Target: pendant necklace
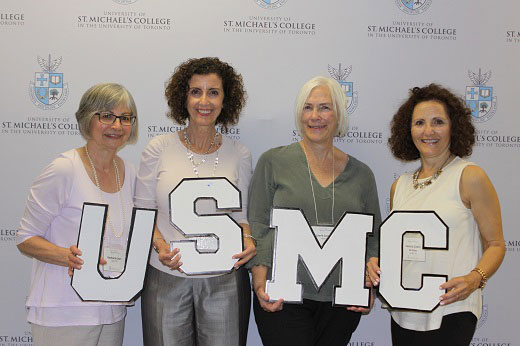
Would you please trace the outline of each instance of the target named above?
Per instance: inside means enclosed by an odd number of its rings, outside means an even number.
[[[303,150],[306,160],[311,188],[313,199],[314,204],[315,214],[317,225],[320,225],[318,217],[316,200],[314,191],[311,171],[305,147],[305,144],[302,140],[302,146]],[[335,196],[335,190],[334,167],[335,160],[334,155],[334,145],[332,148],[332,199],[331,220],[332,220],[331,225],[334,225],[334,216]]]
[[[194,154],[192,150],[192,146],[187,133],[187,127],[184,130],[184,140],[186,144],[187,153],[187,157],[191,164],[193,169],[193,171],[197,178],[199,178],[199,172],[198,167],[206,162],[207,156],[216,143],[217,142],[218,132],[216,131],[214,136],[207,151],[203,154],[203,158],[200,162],[196,163],[194,159]],[[219,159],[219,149],[217,149],[214,163],[213,168],[213,175],[214,177],[218,165]]]
[[[442,172],[443,169],[450,159],[451,157],[451,153],[446,160],[441,166],[433,175],[428,178],[419,180],[418,177],[420,172],[422,168],[422,164],[414,173],[412,177],[413,178],[412,182],[414,189],[422,189],[430,185],[439,177]]]
[[[107,217],[111,231],[116,238],[120,238],[124,232],[124,228],[126,224],[126,217],[124,203],[122,193],[122,189],[118,167],[115,159],[113,159],[113,163],[115,171],[117,188],[118,188],[121,203],[122,217],[121,232],[117,234],[114,227],[110,215],[110,206],[107,212]],[[91,167],[96,185],[98,189],[102,203],[107,204],[103,196],[103,192],[101,189],[98,177],[96,171],[95,167],[89,153],[87,145],[85,145],[85,151]]]

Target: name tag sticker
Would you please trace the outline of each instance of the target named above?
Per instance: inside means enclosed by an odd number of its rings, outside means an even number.
[[[124,269],[125,259],[126,255],[126,251],[124,249],[114,248],[104,248],[104,259],[108,262],[104,266],[104,270],[114,272],[122,273]]]
[[[403,260],[408,261],[414,261],[425,262],[425,251],[422,247],[422,242],[423,244],[422,238],[405,238],[403,245]]]
[[[332,232],[334,228],[331,226],[312,226],[312,229],[321,246],[323,246],[323,245],[328,238]]]

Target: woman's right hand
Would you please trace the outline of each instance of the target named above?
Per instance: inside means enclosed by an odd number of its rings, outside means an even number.
[[[378,265],[378,258],[376,257],[371,257],[367,263],[366,268],[366,275],[367,287],[375,287],[379,285],[380,279],[379,275],[381,274],[381,271]]]
[[[177,247],[170,251],[170,245],[166,243],[163,239],[159,239],[155,241],[155,246],[157,250],[158,256],[159,261],[164,265],[168,267],[172,270],[177,270],[182,273],[183,271],[179,268],[184,264],[180,261],[181,257],[180,251]]]
[[[269,302],[270,298],[265,291],[266,283],[266,277],[268,268],[259,264],[258,266],[255,266],[251,269],[253,281],[253,288],[256,295],[258,299],[260,305],[264,311],[268,312],[272,312],[281,311],[283,308],[283,299],[280,299],[275,302]]]
[[[85,262],[80,258],[78,257],[82,255],[81,249],[80,251],[75,245],[71,245],[69,249],[68,260],[68,274],[71,278],[72,277],[74,269],[79,270],[83,269],[82,268],[82,264]],[[104,265],[108,263],[107,262],[103,257],[101,257],[99,263],[100,265]]]
[[[68,260],[68,274],[71,278],[73,274],[73,269],[81,270],[79,269],[81,269],[84,262],[81,258],[77,257],[82,255],[82,252],[75,245],[71,245],[69,249]]]

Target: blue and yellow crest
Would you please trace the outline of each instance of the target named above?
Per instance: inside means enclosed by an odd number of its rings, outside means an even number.
[[[64,74],[55,72],[61,63],[62,57],[52,60],[50,54],[47,61],[39,56],[37,59],[42,71],[38,72],[35,72],[34,81],[30,82],[30,93],[32,102],[38,107],[46,110],[59,108],[66,100],[68,96],[68,87],[67,83],[64,83]]]
[[[276,9],[284,5],[287,1],[288,0],[254,0],[256,4],[263,8],[268,9]]]
[[[485,84],[491,77],[491,70],[483,74],[480,68],[478,74],[468,71],[468,75],[473,84],[472,86],[466,86],[465,99],[466,104],[471,110],[472,115],[476,122],[484,122],[490,119],[495,114],[496,108],[496,96],[493,96],[493,87],[487,86]]]
[[[343,70],[340,63],[337,69],[328,64],[328,71],[331,77],[337,81],[343,88],[345,92],[347,99],[347,113],[350,117],[353,114],[357,107],[358,103],[358,92],[354,90],[354,83],[346,80],[352,71],[352,64]]]
[[[422,13],[428,9],[430,7],[432,0],[396,0],[396,5],[404,12],[408,14],[416,15]]]

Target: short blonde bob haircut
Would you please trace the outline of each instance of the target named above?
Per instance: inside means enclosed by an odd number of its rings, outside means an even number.
[[[80,133],[86,140],[90,139],[90,123],[96,112],[110,111],[121,105],[128,107],[131,111],[132,115],[136,116],[136,120],[132,127],[128,143],[134,143],[137,141],[138,131],[138,124],[137,109],[133,98],[129,91],[122,85],[114,83],[100,83],[89,88],[83,95],[80,101],[79,107],[75,114],[78,124]]]
[[[340,84],[335,80],[331,78],[320,76],[316,76],[305,83],[299,91],[295,102],[294,115],[295,126],[300,136],[303,136],[301,121],[304,105],[313,89],[319,86],[324,86],[328,87],[332,98],[333,107],[335,110],[338,121],[338,126],[334,136],[340,137],[344,137],[348,131],[348,125],[346,107],[347,109],[347,99],[344,91]]]

